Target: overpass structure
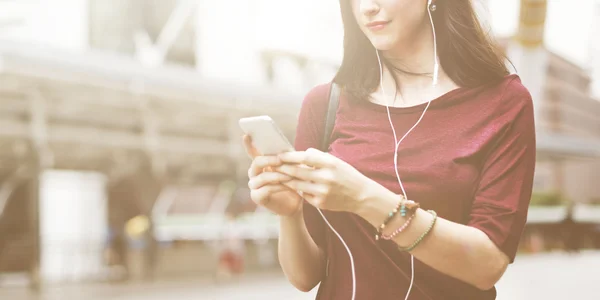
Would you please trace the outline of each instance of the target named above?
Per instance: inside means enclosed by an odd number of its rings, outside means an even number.
[[[0,100],[0,125],[1,159],[0,169],[5,175],[16,169],[20,157],[32,152],[41,156],[43,167],[65,169],[99,170],[108,174],[117,174],[140,163],[140,156],[152,161],[153,170],[170,180],[235,175],[237,161],[247,160],[242,151],[237,120],[244,115],[270,114],[289,135],[293,132],[301,96],[272,88],[246,87],[225,82],[211,81],[184,67],[164,65],[156,68],[146,68],[133,60],[113,55],[77,54],[54,52],[22,45],[0,43]]]

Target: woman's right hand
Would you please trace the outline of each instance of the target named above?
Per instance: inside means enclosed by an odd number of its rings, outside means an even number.
[[[252,143],[250,136],[246,135],[243,138],[243,143],[247,153],[252,159],[252,163],[248,171],[249,182],[248,185],[251,191],[251,198],[256,204],[264,207],[276,214],[283,216],[291,216],[301,211],[303,198],[297,193],[283,184],[287,181],[292,180],[292,178],[284,174],[278,172],[272,171],[273,167],[281,166],[281,163],[277,156],[261,156]]]

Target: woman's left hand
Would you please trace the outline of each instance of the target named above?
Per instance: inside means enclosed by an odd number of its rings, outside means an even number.
[[[330,154],[312,148],[305,151],[297,151],[289,152],[279,155],[283,165],[276,168],[277,171],[295,178],[296,179],[283,183],[288,187],[302,193],[304,198],[312,205],[321,209],[337,211],[357,212],[366,197],[366,193],[378,185],[372,180],[362,174],[349,164]]]

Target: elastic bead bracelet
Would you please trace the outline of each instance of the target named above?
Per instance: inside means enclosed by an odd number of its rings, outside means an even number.
[[[375,236],[375,240],[379,240],[379,236],[380,237],[383,230],[387,225],[387,224],[396,214],[401,208],[401,207],[405,207],[405,203],[404,205],[405,200],[404,196],[400,195],[401,199],[399,203],[397,205],[388,215],[382,224],[377,228],[377,232]]]
[[[426,211],[433,215],[433,219],[431,223],[425,232],[419,237],[409,246],[405,248],[399,246],[398,249],[401,251],[409,252],[416,248],[427,235],[428,235],[435,224],[437,219],[437,215],[436,211],[431,210]]]
[[[410,224],[415,215],[415,213],[413,213],[406,221],[404,224],[389,235],[382,234],[381,237],[386,240],[390,240],[394,238],[396,236],[404,231]]]
[[[405,217],[408,211],[414,212],[420,205],[412,200],[408,200],[402,195],[400,195],[401,199],[397,206],[390,212],[383,223],[377,228],[377,232],[375,236],[375,240],[379,240],[383,230],[394,216],[400,211],[401,217]]]

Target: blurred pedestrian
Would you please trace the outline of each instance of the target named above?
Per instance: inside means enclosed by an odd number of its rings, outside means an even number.
[[[245,248],[244,241],[239,234],[236,225],[236,219],[234,215],[227,213],[225,219],[226,221],[223,228],[219,252],[219,257],[217,267],[216,278],[218,282],[225,280],[229,280],[242,274],[244,270],[244,264]]]

